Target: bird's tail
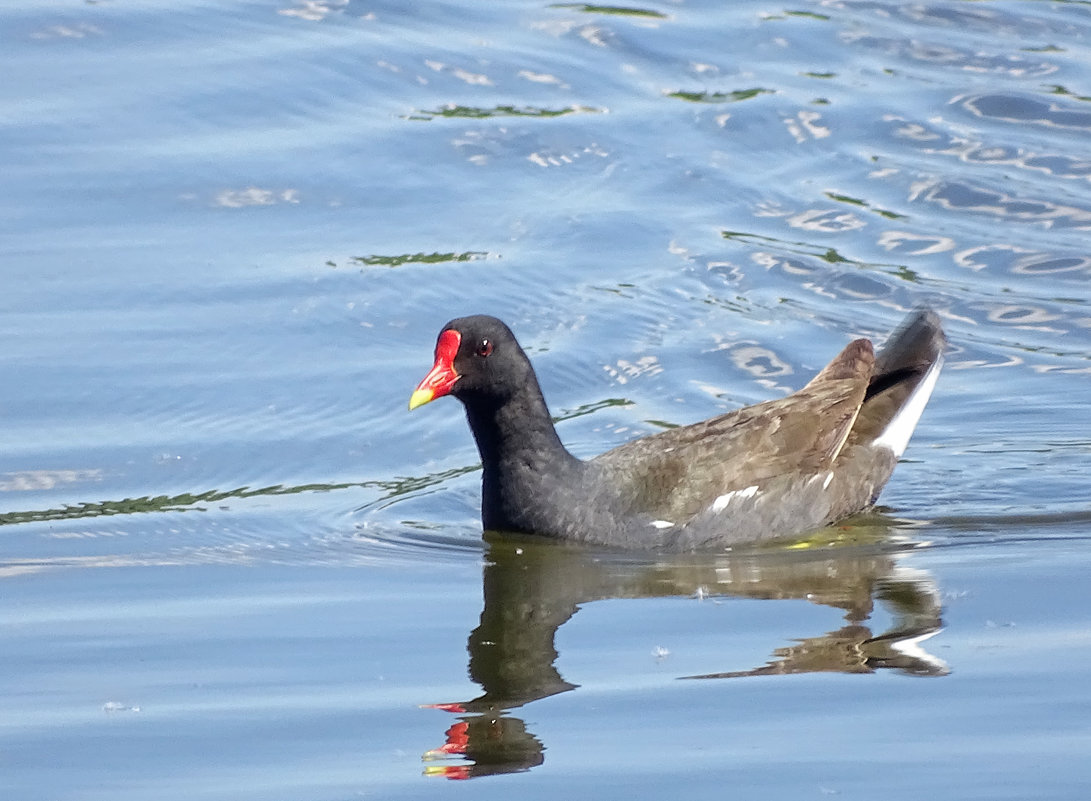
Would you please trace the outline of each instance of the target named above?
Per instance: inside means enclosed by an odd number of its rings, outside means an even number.
[[[939,317],[929,309],[918,309],[892,334],[876,355],[875,369],[853,431],[853,438],[860,442],[871,441],[874,445],[888,447],[897,458],[902,454],[932,392],[942,366],[946,340]]]

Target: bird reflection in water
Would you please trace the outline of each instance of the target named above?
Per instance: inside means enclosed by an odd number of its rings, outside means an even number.
[[[528,770],[544,762],[544,746],[510,710],[578,687],[566,681],[555,666],[558,653],[554,644],[557,631],[584,604],[597,600],[705,595],[758,599],[800,599],[844,610],[845,626],[825,634],[798,639],[792,646],[777,648],[770,663],[750,669],[678,677],[685,679],[708,679],[820,672],[869,673],[888,668],[916,676],[946,675],[947,665],[923,649],[921,643],[941,629],[941,608],[938,590],[929,576],[898,564],[903,550],[891,550],[888,526],[851,526],[852,544],[795,550],[762,550],[729,554],[673,556],[650,561],[647,556],[593,553],[577,547],[530,538],[489,535],[483,578],[484,604],[480,625],[469,635],[469,675],[484,691],[471,701],[426,705],[458,715],[458,720],[446,731],[446,743],[424,754],[425,774],[461,779]],[[892,627],[877,636],[867,625],[877,602],[893,615]]]

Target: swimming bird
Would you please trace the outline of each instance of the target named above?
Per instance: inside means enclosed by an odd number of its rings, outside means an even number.
[[[410,411],[446,394],[461,400],[482,461],[481,521],[486,530],[534,534],[561,540],[632,549],[697,550],[803,536],[870,507],[889,479],[933,390],[942,365],[946,340],[937,314],[923,308],[910,315],[877,353],[867,338],[851,342],[805,386],[792,394],[630,441],[587,461],[571,455],[559,438],[530,360],[507,325],[494,317],[479,315],[450,320],[438,334],[433,367],[411,395]]]

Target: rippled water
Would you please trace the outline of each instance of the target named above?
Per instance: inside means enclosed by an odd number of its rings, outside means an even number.
[[[10,799],[423,797],[465,791],[481,797],[720,795],[1083,799],[1089,779],[1088,457],[1091,452],[1091,265],[1085,244],[1091,223],[1091,5],[1079,2],[667,2],[626,7],[524,2],[415,4],[326,0],[174,4],[70,1],[0,6],[6,80],[0,84],[0,226],[4,448],[0,452],[0,619],[7,655],[0,685],[0,785]],[[919,302],[941,313],[953,345],[938,390],[877,514],[793,550],[653,559],[480,538],[477,453],[454,401],[406,413],[407,394],[428,368],[436,331],[450,317],[481,311],[504,317],[530,351],[566,443],[584,457],[667,423],[685,423],[798,388],[852,336],[882,337]]]

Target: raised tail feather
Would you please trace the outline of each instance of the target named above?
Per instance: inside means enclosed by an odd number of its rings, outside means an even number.
[[[875,368],[865,396],[865,400],[852,431],[852,439],[888,447],[898,457],[902,454],[930,396],[943,363],[946,340],[939,316],[927,309],[920,309],[895,331],[876,355]]]

